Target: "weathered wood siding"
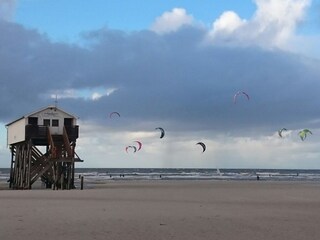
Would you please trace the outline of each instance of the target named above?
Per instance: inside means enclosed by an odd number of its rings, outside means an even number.
[[[8,126],[7,132],[8,136],[7,137],[8,139],[7,144],[9,145],[24,141],[25,141],[25,131],[26,119],[24,118],[21,119],[15,122]]]
[[[44,110],[33,114],[28,117],[37,117],[38,119],[38,124],[40,125],[44,125],[45,118],[50,120],[50,130],[51,134],[56,135],[62,135],[63,133],[64,119],[67,118],[72,118],[74,117],[58,109],[54,108],[48,108]],[[57,120],[59,121],[59,125],[57,126],[52,126],[53,120]]]

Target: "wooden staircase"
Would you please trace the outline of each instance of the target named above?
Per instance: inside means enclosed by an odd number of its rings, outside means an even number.
[[[45,177],[48,181],[50,178],[50,174],[53,163],[47,156],[43,155],[42,154],[34,145],[33,147],[32,156],[33,160],[31,166],[31,175],[30,173],[31,179],[31,185],[38,180],[39,177]]]

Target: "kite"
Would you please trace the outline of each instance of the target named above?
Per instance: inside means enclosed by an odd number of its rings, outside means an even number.
[[[308,129],[304,129],[300,131],[298,132],[300,133],[298,133],[302,141],[304,141],[306,138],[308,133],[311,134],[313,133]]]
[[[163,138],[165,134],[165,132],[163,128],[159,127],[158,127],[154,129],[162,131],[161,132],[160,138]]]
[[[278,130],[278,135],[282,138],[283,137],[282,134],[283,131],[287,131],[287,129],[285,128],[281,128],[283,129]]]
[[[111,112],[109,115],[110,119],[113,115],[118,115],[116,116],[120,117],[120,114],[117,112]]]
[[[242,91],[238,91],[234,96],[233,98],[234,104],[236,104],[237,98],[239,95],[244,95],[249,101],[250,98],[248,94],[246,92]]]
[[[127,146],[126,149],[125,149],[128,154],[128,150],[129,148],[133,148],[134,152],[134,154],[137,150],[138,149],[134,146]]]
[[[141,149],[142,145],[143,144],[139,141],[133,141],[139,144],[138,145],[137,151],[139,151]]]
[[[203,149],[202,153],[203,151],[204,153],[206,149],[206,145],[202,142],[199,142],[195,145],[201,145]]]

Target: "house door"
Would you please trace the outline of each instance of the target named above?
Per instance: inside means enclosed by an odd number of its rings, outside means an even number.
[[[72,125],[73,119],[71,118],[64,118],[64,126],[69,127],[73,126]]]
[[[38,125],[38,118],[36,117],[29,117],[28,120],[28,124],[34,125]]]

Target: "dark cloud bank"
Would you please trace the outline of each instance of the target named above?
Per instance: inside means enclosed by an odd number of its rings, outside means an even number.
[[[186,28],[174,33],[163,35],[158,35],[150,31],[144,31],[128,33],[106,29],[84,33],[82,45],[54,43],[36,31],[26,29],[16,24],[0,21],[0,76],[1,80],[0,95],[0,121],[6,123],[36,109],[54,103],[49,97],[52,92],[59,93],[66,89],[114,88],[119,89],[112,94],[95,101],[82,98],[65,98],[59,100],[59,105],[83,119],[101,122],[105,121],[110,111],[119,111],[126,120],[122,122],[129,128],[137,127],[142,129],[152,122],[160,123],[165,122],[169,128],[180,130],[214,130],[223,132],[229,129],[244,131],[251,129],[260,129],[268,131],[284,127],[292,128],[317,127],[316,124],[304,126],[319,118],[318,109],[320,82],[320,61],[277,50],[266,50],[256,47],[231,47],[204,44],[203,40],[206,34],[205,30],[194,28]],[[251,96],[250,102],[242,97],[237,104],[233,104],[233,95],[239,90],[244,90]]]

